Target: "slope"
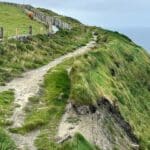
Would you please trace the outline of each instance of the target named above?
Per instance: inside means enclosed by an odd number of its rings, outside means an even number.
[[[127,37],[116,32],[113,32],[101,29],[97,29],[99,47],[75,62],[72,68],[71,75],[71,91],[70,98],[72,102],[75,107],[84,106],[82,105],[93,106],[98,107],[98,104],[102,102],[100,101],[109,102],[114,108],[116,110],[111,112],[116,112],[121,115],[128,125],[120,125],[124,128],[128,128],[126,133],[132,132],[136,136],[138,141],[140,145],[140,149],[149,149],[150,145],[149,141],[150,137],[149,123],[150,119],[149,115],[150,113],[150,65],[150,57],[144,49],[136,45]]]
[[[9,4],[0,3],[0,27],[3,27],[4,29],[4,36],[6,37],[15,36],[16,34],[16,28],[19,35],[28,34],[29,32],[29,26],[31,25],[33,28],[33,34],[46,33],[46,29],[44,25],[34,20],[31,20],[25,13],[21,7]]]

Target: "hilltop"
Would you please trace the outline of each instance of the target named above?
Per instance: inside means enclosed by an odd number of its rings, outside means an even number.
[[[28,27],[31,23],[37,29],[36,33],[22,41],[15,39],[5,39],[1,41],[0,46],[0,113],[0,150],[15,150],[19,149],[24,150],[81,150],[146,150],[150,149],[150,132],[149,128],[150,120],[150,55],[141,47],[137,45],[129,38],[122,34],[97,27],[86,26],[79,21],[70,17],[62,16],[49,10],[41,8],[34,8],[38,11],[47,16],[54,17],[68,24],[71,28],[65,29],[59,28],[58,32],[49,36],[45,31],[39,33],[38,27],[44,29],[45,25],[34,19],[30,19],[21,7],[0,3],[3,9],[2,18],[9,17],[9,19],[13,26],[8,25],[5,19],[3,19],[3,26],[6,26],[10,31],[23,21],[14,22],[12,12],[20,14],[15,17],[23,17],[24,26]],[[9,16],[3,14],[7,9]]]
[[[41,21],[34,19],[31,18],[30,13],[27,13],[26,9],[28,6],[30,10],[30,7],[34,9],[35,8],[29,5],[21,5],[12,3],[8,3],[0,2],[1,11],[0,16],[0,27],[3,27],[4,31],[4,37],[9,37],[17,35],[15,34],[22,35],[27,35],[29,32],[29,26],[32,26],[33,30],[33,34],[46,34],[48,31],[47,25],[42,23]],[[52,11],[49,11],[45,9],[39,8],[35,9],[37,12],[45,14],[47,16],[58,18],[65,22],[69,23],[70,24],[74,27],[80,25],[78,24],[82,24],[78,21],[69,17],[63,16],[60,15]],[[8,10],[10,11],[7,11]]]
[[[46,27],[42,24],[34,20],[31,20],[28,16],[28,15],[24,13],[23,9],[20,7],[22,6],[18,7],[15,6],[2,3],[0,3],[1,12],[0,15],[0,27],[3,27],[4,29],[4,35],[5,37],[12,36],[16,35],[16,28],[19,35],[20,34],[28,34],[29,26],[32,26],[33,28],[33,34],[47,33],[46,32]]]

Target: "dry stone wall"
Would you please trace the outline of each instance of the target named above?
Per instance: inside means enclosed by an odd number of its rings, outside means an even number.
[[[24,5],[12,3],[6,2],[0,2],[1,3],[17,7],[22,8],[27,14],[32,13],[33,17],[33,19],[34,19],[44,24],[45,24],[48,29],[48,34],[52,34],[53,33],[52,26],[55,26],[60,29],[65,29],[70,30],[71,28],[71,26],[67,23],[65,22],[57,16],[50,16],[46,15],[42,12],[35,8],[30,5]],[[24,39],[25,37],[33,35],[32,34],[32,26],[29,25],[29,33],[26,34],[28,35],[21,35],[13,36],[12,38]],[[5,30],[8,30],[1,27],[0,28],[0,39],[3,39]],[[10,36],[9,38],[11,38]]]
[[[33,7],[29,5],[23,5],[23,7],[26,13],[31,13],[32,11],[33,15],[33,18],[43,23],[48,26],[52,26],[53,25],[57,27],[57,28],[64,29],[71,29],[71,26],[67,23],[61,20],[59,17],[55,16],[50,16],[46,15],[42,12],[41,12]],[[52,29],[51,27],[48,28]],[[51,30],[50,32],[52,32]]]

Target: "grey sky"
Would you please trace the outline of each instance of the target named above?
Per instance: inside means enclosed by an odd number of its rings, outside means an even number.
[[[150,0],[2,0],[5,1],[21,3],[26,3],[31,4],[38,7],[42,7],[50,9],[62,14],[74,17],[82,21],[83,23],[91,25],[95,25],[107,27],[142,27],[150,27]]]

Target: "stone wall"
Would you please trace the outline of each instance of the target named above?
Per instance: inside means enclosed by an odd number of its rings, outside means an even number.
[[[67,23],[61,20],[59,17],[55,16],[54,17],[46,15],[42,12],[41,12],[33,7],[29,5],[23,5],[23,7],[26,13],[31,13],[32,11],[33,15],[33,18],[43,23],[48,26],[52,26],[53,25],[61,29],[69,29],[70,31],[71,27],[68,23]]]

